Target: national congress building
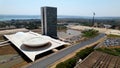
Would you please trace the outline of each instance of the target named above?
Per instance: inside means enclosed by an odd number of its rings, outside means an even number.
[[[49,36],[53,38],[57,38],[57,8],[55,7],[41,7],[41,21],[42,31],[43,35],[45,35]]]

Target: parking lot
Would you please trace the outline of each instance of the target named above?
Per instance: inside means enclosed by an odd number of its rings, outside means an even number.
[[[103,43],[106,47],[113,46],[120,46],[120,38],[107,38]]]
[[[101,47],[120,47],[120,38],[106,38],[103,42],[99,43],[95,48],[95,49]]]

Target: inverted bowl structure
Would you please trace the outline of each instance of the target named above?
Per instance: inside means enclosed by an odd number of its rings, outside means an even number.
[[[25,41],[23,41],[23,45],[31,47],[37,47],[44,46],[46,44],[51,43],[47,40],[43,39],[39,37],[33,37],[35,38],[31,38]]]

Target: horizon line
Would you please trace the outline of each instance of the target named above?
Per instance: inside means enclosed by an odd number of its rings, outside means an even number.
[[[0,14],[0,16],[5,15],[3,16],[7,15],[5,16],[10,15],[16,16],[14,15],[23,16],[41,16],[41,13],[40,15],[38,14],[30,15],[32,14],[27,15],[29,14],[25,15],[27,14]],[[90,16],[86,16],[74,15],[56,15],[59,16],[67,16],[80,17],[92,17],[92,15]],[[120,16],[94,16],[97,17],[120,17]]]

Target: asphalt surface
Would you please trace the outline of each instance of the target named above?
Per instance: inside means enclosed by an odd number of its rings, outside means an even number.
[[[48,68],[46,67],[60,59],[73,52],[82,47],[95,42],[100,39],[104,37],[105,35],[106,34],[101,34],[96,37],[92,39],[82,42],[81,43],[70,47],[57,53],[50,56],[46,58],[39,61],[40,62],[32,63],[33,64],[27,67],[28,68]]]

